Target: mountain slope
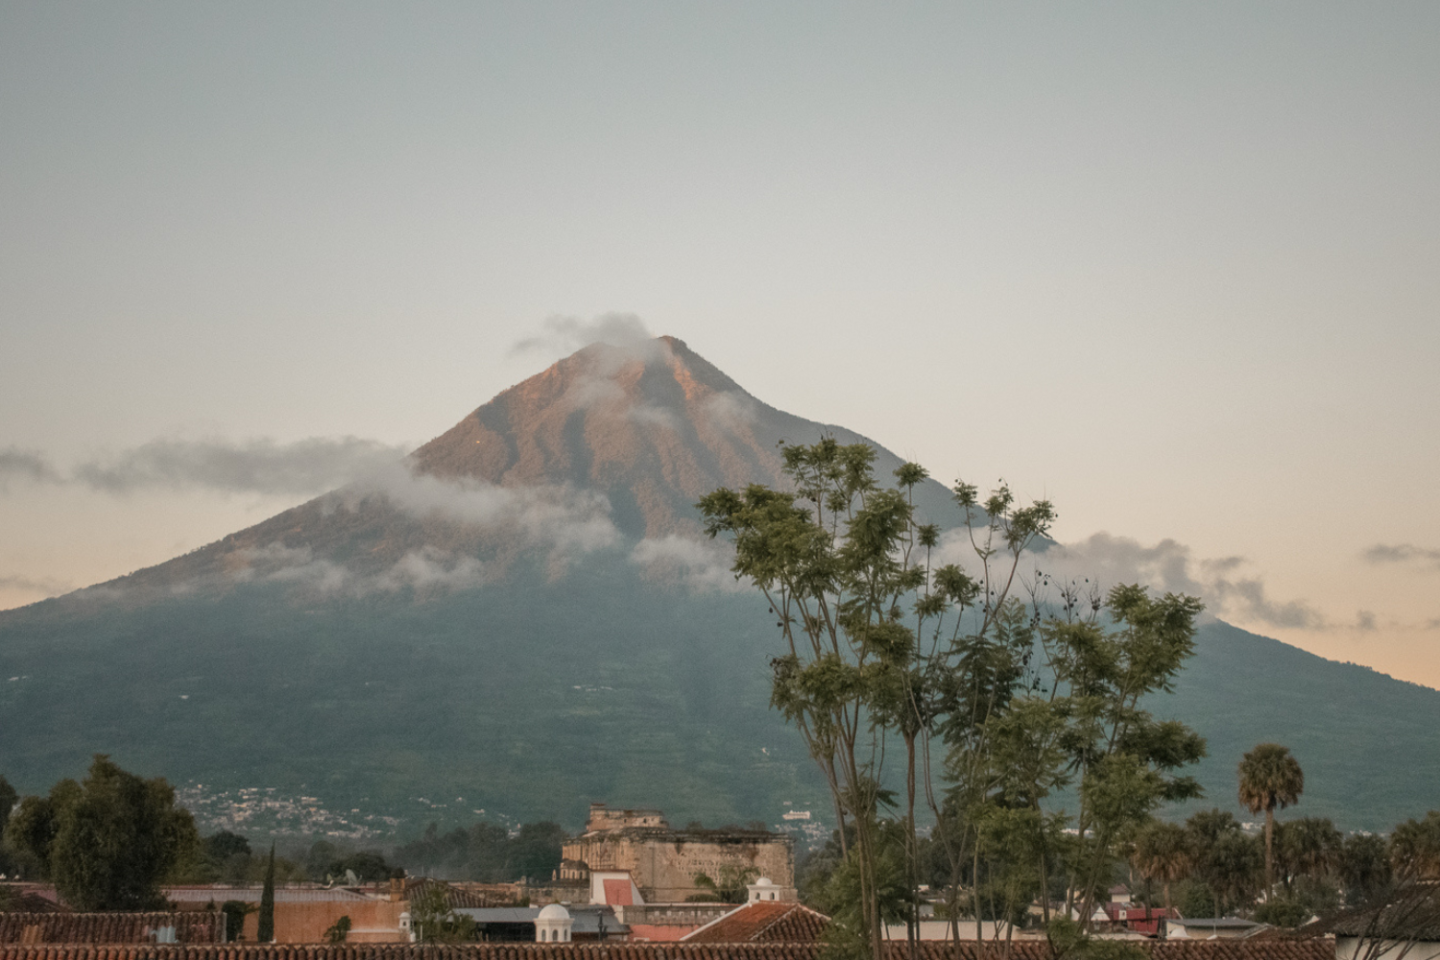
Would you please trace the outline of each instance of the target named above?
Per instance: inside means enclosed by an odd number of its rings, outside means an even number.
[[[715,486],[781,482],[778,442],[811,442],[827,432],[845,443],[865,438],[768,408],[676,339],[622,347],[593,345],[499,395],[398,465],[161,565],[74,594],[0,615],[0,772],[30,792],[80,771],[91,752],[109,752],[124,766],[221,791],[260,786],[319,798],[329,808],[403,819],[402,831],[432,818],[468,821],[479,811],[579,823],[590,800],[663,806],[675,821],[777,821],[787,802],[823,814],[826,794],[795,736],[768,708],[767,666],[778,641],[762,602],[730,581],[723,553],[701,540],[693,502]],[[1308,772],[1301,812],[1326,813],[1347,827],[1383,828],[1425,810],[1440,748],[1426,733],[1440,718],[1440,694],[1211,623],[1174,696],[1155,703],[1209,737],[1212,757],[1200,769],[1212,801],[1234,809],[1234,769],[1242,752],[1265,738],[1291,744]],[[942,485],[930,481],[917,498],[929,518],[950,527],[960,520]],[[883,478],[901,461],[878,446],[877,471]]]

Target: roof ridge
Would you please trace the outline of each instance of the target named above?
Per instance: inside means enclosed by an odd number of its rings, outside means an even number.
[[[796,908],[809,909],[797,901],[778,901],[777,904],[788,904],[789,908],[776,914],[769,922],[755,931],[749,939],[753,942],[760,942],[763,935],[788,917]]]

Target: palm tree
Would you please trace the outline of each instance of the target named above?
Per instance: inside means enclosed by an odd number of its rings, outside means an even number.
[[[1138,871],[1149,880],[1160,880],[1163,884],[1167,917],[1171,916],[1171,882],[1188,876],[1194,868],[1194,858],[1189,837],[1185,829],[1177,824],[1153,821],[1140,831],[1135,839],[1132,862]]]
[[[1290,878],[1324,879],[1339,869],[1343,837],[1328,818],[1305,817],[1278,825],[1276,844],[1280,851],[1282,882],[1289,886]]]
[[[1272,743],[1261,743],[1245,755],[1238,768],[1240,802],[1253,813],[1264,811],[1266,815],[1265,840],[1265,875],[1267,899],[1273,889],[1273,849],[1274,811],[1277,806],[1282,808],[1297,803],[1304,788],[1304,777],[1302,769],[1287,747]]]

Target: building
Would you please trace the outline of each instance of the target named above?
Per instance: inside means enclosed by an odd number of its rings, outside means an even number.
[[[784,943],[818,943],[830,918],[794,901],[752,899],[752,900],[686,935],[680,942],[686,944]]]
[[[437,947],[412,944],[378,944],[359,949],[349,944],[314,944],[301,948],[280,944],[251,945],[201,944],[189,946],[120,945],[0,945],[0,960],[359,960],[552,960],[596,960],[606,955],[602,949],[590,944],[560,942],[523,944],[483,943]],[[1335,960],[1335,942],[1327,938],[1299,940],[1184,941],[1180,942],[1141,941],[1136,944],[1151,960]],[[629,944],[608,955],[616,960],[820,960],[825,945],[818,942],[746,942]],[[918,945],[918,960],[995,960],[1001,955],[992,945],[982,953],[975,944],[951,944],[932,941]],[[1053,960],[1053,948],[1042,939],[1012,942],[1007,949],[1009,960]],[[909,944],[891,943],[886,950],[888,960],[911,960]]]
[[[617,897],[627,881],[635,890],[628,896],[649,903],[681,903],[707,893],[695,880],[701,873],[719,882],[726,876],[770,877],[780,888],[794,886],[793,839],[761,829],[673,830],[659,810],[612,810],[602,803],[594,803],[584,832],[563,846],[563,859],[557,880],[576,889],[586,888],[592,902],[613,902],[605,885],[613,882]],[[602,874],[598,889],[593,881]]]
[[[0,944],[38,945],[43,944],[211,944],[224,942],[225,924],[223,913],[213,911],[84,913],[63,911],[49,911],[37,913],[15,912],[0,912]]]

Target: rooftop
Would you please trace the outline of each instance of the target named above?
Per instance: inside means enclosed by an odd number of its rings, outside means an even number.
[[[530,943],[502,943],[447,946],[395,944],[288,945],[218,944],[179,946],[134,945],[105,947],[92,945],[54,946],[0,945],[0,960],[818,960],[823,945],[816,943],[571,943],[548,944]],[[1335,960],[1334,940],[1316,938],[1291,940],[1227,940],[1176,942],[1135,942],[1154,960]],[[981,960],[973,943],[931,942],[919,943],[920,960]],[[1011,960],[1051,960],[1051,948],[1043,941],[1016,941],[1010,945]],[[891,960],[907,960],[910,945],[899,941],[887,947]]]
[[[781,901],[756,901],[743,905],[682,937],[684,943],[813,943],[819,940],[829,918],[798,903]]]

